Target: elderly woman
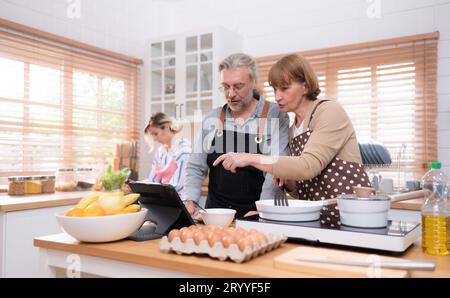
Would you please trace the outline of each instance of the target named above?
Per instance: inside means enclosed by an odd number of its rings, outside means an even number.
[[[309,63],[301,56],[293,54],[282,58],[272,67],[269,73],[269,83],[274,88],[276,102],[282,112],[293,112],[295,116],[295,121],[289,131],[289,140],[290,156],[275,157],[241,153],[228,153],[219,157],[214,163],[215,167],[221,163],[224,168],[233,172],[239,167],[252,166],[265,172],[272,173],[274,178],[280,187],[284,187],[296,198],[307,200],[323,200],[335,198],[338,194],[353,193],[353,186],[370,186],[367,176],[361,164],[361,158],[354,128],[346,112],[336,100],[317,100],[320,93],[319,85],[317,77]],[[339,215],[335,207],[325,207],[323,214],[328,214],[321,217],[322,222],[337,220]]]

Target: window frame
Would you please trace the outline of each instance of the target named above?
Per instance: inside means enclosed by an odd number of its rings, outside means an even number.
[[[123,81],[124,112],[111,110],[111,114],[117,112],[123,119],[123,129],[118,133],[123,141],[137,142],[139,138],[139,97],[140,71],[139,66],[143,61],[121,55],[106,55],[111,52],[103,50],[98,51],[92,47],[77,47],[63,39],[58,41],[39,38],[42,34],[47,37],[46,33],[29,34],[28,30],[34,31],[27,27],[19,27],[20,31],[8,30],[3,27],[4,23],[0,21],[0,57],[23,63],[24,73],[23,89],[24,91],[23,98],[2,97],[0,101],[5,102],[17,103],[23,107],[22,116],[14,120],[15,126],[10,131],[21,128],[22,142],[21,155],[23,159],[20,168],[0,171],[0,184],[5,184],[7,176],[40,175],[54,174],[59,167],[73,167],[71,160],[74,155],[74,149],[70,144],[74,135],[72,132],[74,116],[73,111],[73,96],[75,71],[81,71],[97,77],[99,86],[96,97],[101,99],[104,93],[102,83],[105,78],[118,81]],[[31,123],[30,115],[27,111],[33,103],[43,107],[47,106],[57,107],[61,114],[61,121],[55,122],[55,127],[47,128],[59,130],[55,133],[60,139],[54,144],[61,143],[63,149],[60,156],[63,160],[57,165],[50,171],[46,170],[40,171],[33,167],[32,156],[31,145],[24,140],[35,124]],[[60,103],[40,102],[30,99],[31,81],[31,65],[51,68],[60,71]],[[101,101],[98,101],[94,109],[101,119],[108,113],[108,109],[103,107]],[[116,146],[110,144],[112,155],[109,161],[112,165]],[[102,125],[97,129],[100,133],[97,137],[103,138],[108,134],[102,131]],[[101,153],[100,160],[105,160],[105,152],[96,150]],[[20,118],[22,122],[21,126],[17,123]],[[97,65],[105,65],[103,69]],[[136,156],[139,157],[139,148]],[[7,161],[0,162],[6,165]]]

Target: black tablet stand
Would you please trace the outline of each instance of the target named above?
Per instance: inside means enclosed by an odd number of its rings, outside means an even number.
[[[132,191],[141,195],[138,201],[142,208],[146,208],[148,211],[144,223],[139,230],[129,236],[129,239],[137,241],[142,241],[160,238],[168,234],[170,230],[189,226],[195,224],[190,215],[185,207],[178,194],[172,185],[153,183],[130,182],[129,185]]]

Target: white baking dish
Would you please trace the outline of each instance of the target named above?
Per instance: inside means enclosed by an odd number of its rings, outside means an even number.
[[[323,205],[323,201],[316,201],[294,200],[289,200],[289,206],[275,206],[274,201],[272,200],[261,200],[256,202],[256,206],[259,213],[259,217],[263,219],[269,220],[280,221],[299,222],[306,221],[314,221],[319,219],[320,215],[320,211]]]
[[[350,194],[345,195],[338,196],[337,202],[340,214],[341,223],[348,226],[370,228],[379,228],[386,227],[388,223],[388,213],[391,201],[389,197],[383,196],[370,196],[362,198],[358,198],[356,195]]]

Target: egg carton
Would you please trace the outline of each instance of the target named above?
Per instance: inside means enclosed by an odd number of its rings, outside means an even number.
[[[165,253],[175,252],[180,255],[183,254],[205,254],[223,261],[227,260],[228,258],[237,263],[242,263],[279,247],[283,243],[287,240],[287,236],[283,235],[267,234],[267,241],[263,244],[254,244],[253,248],[247,246],[242,252],[239,248],[237,244],[232,244],[227,248],[224,247],[221,241],[217,241],[213,246],[210,246],[207,240],[203,240],[197,245],[193,239],[188,239],[183,243],[179,237],[174,237],[170,243],[167,236],[163,237],[160,242],[160,250]]]

